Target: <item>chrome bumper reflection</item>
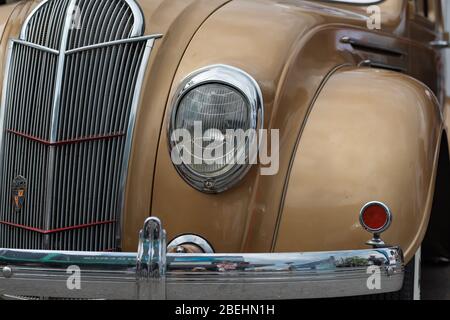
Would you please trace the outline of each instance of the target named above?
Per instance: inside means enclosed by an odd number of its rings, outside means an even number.
[[[390,248],[348,251],[308,253],[266,254],[166,254],[165,232],[157,218],[148,218],[140,235],[140,243],[138,253],[110,253],[35,251],[0,249],[0,295],[63,298],[107,299],[294,299],[340,297],[393,292],[401,289],[404,275],[404,264],[402,251],[398,248]]]

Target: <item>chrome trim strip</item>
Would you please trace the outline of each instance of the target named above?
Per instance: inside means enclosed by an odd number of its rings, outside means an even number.
[[[133,15],[135,20],[133,26],[133,30],[131,34],[131,37],[136,37],[142,35],[144,32],[145,22],[143,13],[140,7],[135,0],[124,0],[129,6],[133,13]]]
[[[71,0],[67,8],[65,20],[61,38],[61,41],[56,74],[55,89],[52,111],[50,130],[50,143],[56,143],[58,139],[58,125],[60,109],[60,105],[65,59],[65,49],[67,45],[69,32],[72,22],[74,8],[77,0]],[[45,229],[48,230],[51,228],[52,199],[54,186],[53,181],[55,162],[55,146],[50,146],[48,158],[47,186],[46,191],[46,202],[45,225]],[[45,235],[44,246],[49,247],[49,235]]]
[[[50,140],[51,144],[57,142],[57,127],[59,112],[62,83],[64,68],[65,56],[64,51],[67,44],[68,34],[69,29],[72,22],[72,16],[76,0],[71,0],[71,1],[67,8],[64,26],[62,33],[61,40],[60,50],[58,59],[56,80],[55,83],[55,90],[52,110]],[[45,226],[46,230],[50,229],[51,219],[51,202],[53,191],[53,180],[54,170],[55,152],[54,147],[50,147],[48,159],[48,166],[47,181],[48,183],[46,193],[46,203]],[[45,240],[44,244],[47,248],[49,244],[49,236],[45,234]]]
[[[96,49],[104,47],[112,46],[122,44],[130,43],[160,38],[164,35],[160,34],[155,34],[153,35],[143,36],[139,37],[124,39],[107,42],[96,44],[69,50],[66,51],[66,55],[68,55],[83,51]]]
[[[402,251],[399,247],[346,251],[297,253],[241,254],[166,254],[165,241],[165,232],[158,218],[148,218],[141,233],[138,253],[111,253],[44,251],[0,249],[0,294],[12,296],[26,296],[64,298],[105,299],[206,299],[238,299],[242,300],[255,299],[291,299],[339,297],[386,293],[401,290],[404,278],[404,260]],[[378,268],[382,287],[378,290],[371,290],[367,285],[367,281],[373,273],[372,268]],[[80,288],[72,291],[66,283],[73,274],[73,270],[80,272]]]
[[[6,129],[4,125],[6,113],[7,100],[7,96],[9,89],[9,73],[11,65],[12,50],[14,46],[14,42],[10,40],[8,44],[7,56],[3,80],[2,96],[1,100],[0,115],[0,159],[4,158],[3,157],[4,149],[4,145],[3,140]],[[3,172],[3,161],[0,161],[0,173]]]
[[[47,3],[51,0],[44,0],[38,4],[32,11],[28,16],[24,22],[20,33],[19,39],[24,40],[25,40],[27,31],[28,25],[30,21],[37,11]]]
[[[126,141],[124,151],[123,161],[121,169],[121,172],[118,207],[120,214],[121,212],[120,220],[118,224],[117,235],[117,247],[121,248],[121,237],[124,225],[123,221],[123,217],[125,213],[125,203],[126,189],[128,174],[129,164],[131,156],[132,145],[134,136],[134,130],[138,108],[142,95],[142,90],[145,73],[146,72],[151,52],[154,45],[155,38],[147,39],[146,47],[142,57],[139,73],[137,78],[132,106],[130,112],[128,128],[126,136]]]
[[[10,39],[15,43],[17,43],[26,46],[49,53],[58,55],[60,52],[57,50],[52,49],[47,47],[32,43],[24,40],[16,39]]]
[[[430,46],[435,48],[436,49],[445,49],[450,47],[450,42],[446,40],[434,40],[436,41],[431,41],[429,44]]]
[[[66,56],[65,54],[65,50],[67,43],[69,32],[72,22],[72,17],[76,2],[76,0],[71,0],[71,1],[67,8],[65,21],[64,26],[62,33],[58,64],[57,67],[57,74],[55,86],[54,102],[53,106],[52,115],[51,127],[50,142],[54,144],[57,140],[58,119],[59,115],[60,104],[62,85],[63,76],[64,72],[64,65]]]

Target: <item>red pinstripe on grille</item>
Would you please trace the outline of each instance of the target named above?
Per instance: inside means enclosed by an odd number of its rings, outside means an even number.
[[[104,140],[118,138],[126,136],[124,133],[117,133],[105,135],[92,136],[73,139],[54,142],[52,142],[20,132],[9,129],[5,131],[21,137],[49,146],[57,146],[73,144],[92,141]]]
[[[73,226],[49,230],[45,230],[41,229],[13,223],[5,221],[0,221],[0,224],[22,229],[43,234],[51,234],[58,233],[66,231],[77,230],[102,225],[112,224],[117,222],[116,220],[112,220],[110,221],[96,222],[92,223]]]

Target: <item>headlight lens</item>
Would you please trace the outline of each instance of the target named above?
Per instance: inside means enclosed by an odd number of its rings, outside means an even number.
[[[206,192],[220,192],[229,188],[239,181],[249,168],[251,144],[256,142],[256,131],[262,122],[262,97],[257,83],[247,74],[240,70],[231,67],[219,65],[206,68],[196,72],[184,80],[177,93],[172,112],[169,135],[172,156],[174,150],[179,154],[183,155],[183,162],[176,164],[177,170],[188,183],[197,189]],[[188,134],[189,140],[179,144],[180,137],[173,132],[181,130]],[[236,139],[237,131],[246,134],[240,136],[243,140]]]
[[[206,177],[214,177],[222,174],[231,169],[229,165],[233,157],[237,155],[240,150],[233,149],[231,154],[214,155],[212,148],[221,148],[226,151],[227,131],[231,129],[241,128],[246,131],[251,128],[251,119],[248,104],[243,96],[236,90],[225,85],[217,84],[206,84],[193,89],[186,94],[180,102],[176,118],[176,128],[180,128],[188,130],[192,138],[191,143],[191,150],[196,150],[196,147],[201,148],[201,154],[204,155],[206,151],[214,157],[209,165],[203,161],[196,163],[194,154],[190,153],[191,161],[187,166],[193,171]],[[203,132],[202,137],[194,138],[195,123],[201,123]],[[211,145],[211,141],[217,141],[217,144]]]

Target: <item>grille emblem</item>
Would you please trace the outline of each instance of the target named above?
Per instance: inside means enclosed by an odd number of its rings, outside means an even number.
[[[12,187],[12,196],[14,207],[16,211],[21,211],[24,205],[25,201],[26,192],[27,186],[27,180],[22,176],[18,176],[13,180]]]

